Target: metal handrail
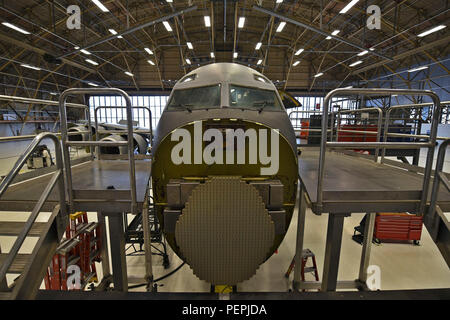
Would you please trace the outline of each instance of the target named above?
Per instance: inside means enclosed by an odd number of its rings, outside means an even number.
[[[74,206],[73,193],[73,189],[71,173],[70,158],[68,150],[68,146],[74,143],[67,140],[67,126],[66,103],[67,97],[71,95],[82,94],[80,95],[91,94],[116,94],[122,96],[125,100],[126,104],[127,122],[127,141],[129,161],[130,188],[131,198],[131,213],[136,213],[137,206],[136,197],[136,186],[135,163],[133,148],[133,134],[132,111],[132,104],[129,95],[123,90],[116,88],[72,88],[65,90],[60,96],[59,101],[61,128],[61,134],[63,157],[67,170],[65,170],[66,180],[70,210],[72,211]],[[90,135],[90,141],[85,143],[85,145],[93,146],[102,144],[105,142],[93,141],[91,133]],[[91,128],[90,117],[89,115],[89,128]],[[109,146],[115,143],[113,142],[109,142]],[[79,146],[84,143],[78,143]],[[91,148],[91,152],[93,152],[93,148]]]
[[[445,158],[446,150],[450,142],[450,139],[442,142],[439,148],[436,165],[434,178],[431,195],[430,204],[426,217],[427,221],[427,225],[433,226],[432,227],[433,232],[430,233],[434,241],[437,235],[439,222],[439,217],[436,213],[436,209],[439,189],[442,182],[446,188],[449,193],[450,191],[450,187],[449,182],[447,178],[443,172],[443,166]]]
[[[56,164],[57,168],[32,211],[21,232],[18,236],[7,256],[0,269],[0,281],[5,278],[6,275],[24,241],[32,227],[44,204],[56,184],[58,183],[58,188],[60,208],[60,213],[63,217],[66,216],[65,193],[65,187],[63,177],[63,165],[61,147],[59,139],[55,134],[48,132],[44,132],[37,135],[32,142],[16,162],[12,169],[0,184],[0,199],[19,172],[22,167],[38,146],[43,139],[48,138],[52,139],[55,146]]]
[[[433,161],[434,152],[434,148],[436,141],[438,122],[440,115],[440,102],[439,98],[434,92],[427,90],[401,89],[379,89],[353,88],[345,89],[343,88],[330,91],[325,97],[323,106],[322,127],[322,133],[320,147],[320,152],[318,173],[317,196],[317,204],[318,208],[323,207],[323,187],[325,158],[327,146],[336,147],[338,143],[327,142],[328,112],[330,102],[333,96],[340,94],[361,94],[368,95],[381,94],[414,95],[425,95],[430,96],[433,101],[433,113],[429,143],[425,144],[412,142],[410,146],[421,146],[428,147],[428,151],[426,165],[424,173],[422,192],[420,204],[419,208],[419,212],[423,213],[427,199]],[[369,145],[372,147],[379,147],[383,149],[400,147],[403,144],[386,142],[368,143],[346,142],[345,148],[351,149],[357,147],[363,147]]]
[[[149,115],[149,132],[148,130],[149,136],[149,143],[151,147],[152,145],[153,136],[152,119],[152,113],[150,108],[145,106],[133,106],[133,109],[143,109],[148,111]],[[98,132],[98,122],[97,111],[100,109],[116,108],[117,109],[121,108],[125,110],[126,106],[99,106],[94,109],[94,116],[95,120],[96,132]]]
[[[400,136],[400,134],[392,133],[388,133],[389,123],[390,119],[390,115],[393,110],[402,109],[425,108],[433,105],[435,103],[423,103],[419,104],[413,104],[397,105],[389,107],[386,112],[384,128],[383,137],[383,142],[387,142],[388,136]],[[431,137],[418,134],[402,134],[401,136],[405,137],[420,138],[424,139],[424,138],[428,139]],[[446,140],[449,138],[443,137],[437,137],[437,130],[436,133],[436,140]],[[385,157],[385,149],[383,149],[381,156],[381,163]],[[442,103],[440,104],[439,113],[443,105]],[[446,103],[450,103],[447,101],[443,102]],[[434,113],[433,115],[432,114],[434,120]],[[439,122],[439,117],[438,120]]]
[[[336,138],[338,138],[338,133],[339,131],[344,132],[346,131],[340,129],[340,119],[341,121],[340,115],[346,113],[353,113],[374,112],[378,112],[378,116],[376,136],[376,141],[379,142],[381,137],[381,128],[382,124],[383,112],[381,108],[377,107],[373,107],[369,108],[366,108],[350,110],[345,110],[334,112],[332,113],[330,141],[331,140],[332,142],[333,138],[334,125],[334,121],[333,117],[335,112],[337,116],[336,133]],[[379,149],[377,147],[374,154],[374,161],[377,162],[378,158]],[[361,130],[365,132],[367,131],[363,130]]]
[[[41,104],[57,106],[60,105],[58,101],[47,100],[41,99],[28,98],[16,96],[2,95],[0,95],[0,100],[24,103],[37,104]],[[72,103],[68,103],[67,106],[77,108],[85,108],[86,106],[87,105]]]

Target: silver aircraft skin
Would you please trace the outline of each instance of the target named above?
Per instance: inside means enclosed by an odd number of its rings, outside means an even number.
[[[155,209],[168,243],[179,256],[190,265],[193,271],[200,279],[216,285],[234,285],[248,279],[256,273],[257,268],[275,252],[286,234],[293,214],[297,193],[298,159],[295,133],[279,94],[272,82],[254,69],[235,63],[216,63],[197,68],[180,79],[174,87],[157,126],[152,146],[152,181]],[[199,122],[202,130],[212,128],[224,133],[239,129],[255,132],[277,132],[279,147],[276,152],[280,167],[276,173],[263,174],[262,163],[236,164],[221,163],[205,164],[184,163],[176,165],[171,157],[176,143],[171,134],[181,129],[194,135]],[[250,159],[250,145],[254,146],[248,136],[248,143],[244,142],[244,150]],[[224,152],[238,145],[225,141]],[[266,146],[266,151],[276,143],[272,140]],[[258,145],[261,149],[262,138],[258,138]],[[214,189],[220,194],[211,196]],[[226,206],[236,204],[232,209]]]
[[[177,82],[174,87],[168,101],[170,101],[175,91],[195,87],[207,86],[213,84],[221,84],[221,100],[220,107],[196,109],[192,109],[192,113],[187,110],[168,110],[166,107],[160,118],[154,137],[153,144],[153,155],[157,152],[158,147],[161,140],[172,131],[182,125],[193,121],[217,118],[240,118],[261,123],[266,125],[271,128],[279,129],[281,134],[288,140],[294,150],[296,150],[296,139],[294,130],[285,109],[284,108],[279,110],[267,109],[261,111],[236,108],[230,108],[229,93],[229,84],[233,84],[275,91],[280,101],[281,99],[276,88],[270,80],[260,73],[253,69],[239,64],[229,63],[216,63],[201,67],[189,73]],[[183,82],[183,79],[188,79],[194,74],[197,76],[194,80]]]

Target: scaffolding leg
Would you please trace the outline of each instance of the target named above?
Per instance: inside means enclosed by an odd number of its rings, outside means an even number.
[[[337,286],[337,280],[339,265],[340,254],[342,238],[344,217],[351,215],[347,213],[329,213],[328,224],[325,253],[324,266],[322,280],[322,284],[321,291],[325,292],[328,291],[335,291]]]
[[[368,213],[368,220],[365,224],[364,237],[361,257],[359,273],[359,276],[357,281],[360,285],[362,290],[368,290],[366,283],[367,279],[367,269],[369,265],[370,259],[371,249],[374,229],[376,214],[375,212],[371,213]]]
[[[299,210],[298,214],[297,231],[296,250],[294,258],[295,259],[294,274],[293,289],[298,291],[301,280],[301,274],[302,258],[304,235],[305,226],[306,208],[306,195],[304,190],[299,182],[300,194],[298,200],[298,206]]]
[[[112,213],[108,214],[109,228],[109,235],[110,241],[112,262],[112,266],[114,289],[117,291],[127,292],[128,288],[127,271],[126,263],[125,246],[125,235],[123,222],[124,222],[123,213]]]
[[[107,236],[106,229],[106,225],[105,216],[101,213],[103,212],[97,212],[97,219],[102,231],[100,236],[101,238],[101,260],[103,277],[104,279],[109,278],[111,274],[110,267],[108,248]]]
[[[0,291],[8,291],[8,287],[7,283],[6,276],[2,279],[0,279]],[[0,246],[0,254],[2,253],[1,248]]]
[[[145,198],[143,207],[142,218],[142,223],[144,239],[145,255],[145,268],[146,270],[145,279],[147,283],[147,291],[153,290],[153,280],[152,263],[151,240],[151,232],[149,222],[149,206],[148,192]]]

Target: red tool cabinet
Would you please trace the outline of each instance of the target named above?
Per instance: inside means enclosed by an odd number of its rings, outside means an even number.
[[[417,246],[421,237],[422,227],[422,217],[406,213],[377,213],[375,224],[374,234],[375,240],[379,242],[382,240],[412,240]]]

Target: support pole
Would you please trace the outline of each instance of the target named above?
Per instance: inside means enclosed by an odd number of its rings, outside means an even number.
[[[147,194],[145,198],[143,207],[142,216],[142,223],[144,239],[145,259],[145,269],[146,271],[145,276],[145,280],[147,283],[147,291],[151,291],[153,287],[153,281],[152,262],[151,239],[151,232],[149,222],[149,192],[147,189]]]
[[[375,222],[376,214],[375,212],[371,213],[368,213],[368,220],[366,220],[364,231],[364,237],[361,257],[358,281],[363,289],[367,289],[366,283],[367,279],[367,269],[369,265],[370,259],[373,234]]]
[[[107,237],[106,230],[107,232],[106,225],[106,221],[105,216],[101,213],[103,212],[97,212],[97,218],[98,222],[101,227],[101,244],[102,242],[101,254],[102,266],[103,278],[106,278],[111,276],[111,272],[109,260],[108,246]]]
[[[294,290],[298,290],[300,288],[301,276],[302,256],[304,236],[305,225],[306,211],[306,197],[305,193],[304,188],[303,189],[300,182],[299,184],[300,193],[298,200],[298,209],[297,234],[296,247],[295,258],[294,277],[293,286]]]
[[[127,292],[128,290],[127,268],[126,264],[125,247],[125,238],[123,220],[123,213],[120,214],[116,213],[108,214],[109,226],[109,234],[111,250],[112,264],[113,277],[114,289],[117,291]]]
[[[325,292],[328,291],[335,291],[337,286],[337,279],[339,266],[340,254],[342,238],[343,226],[344,218],[350,215],[347,213],[329,213],[328,224],[325,253],[324,266],[322,280],[322,284],[321,291]]]

